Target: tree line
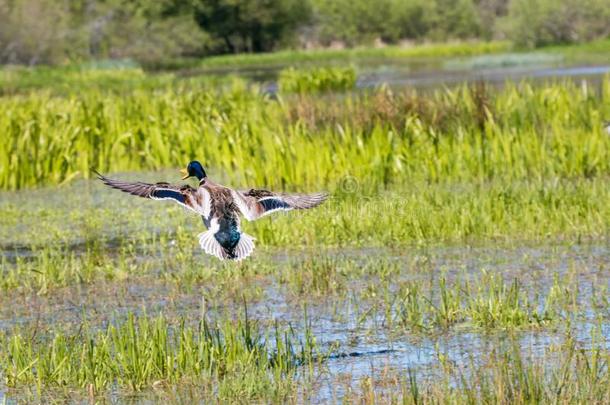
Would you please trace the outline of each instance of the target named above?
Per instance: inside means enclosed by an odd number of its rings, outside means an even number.
[[[403,42],[442,41],[461,39],[506,39],[521,47],[533,47],[586,41],[610,36],[610,1],[606,0],[0,0],[0,63],[53,64],[96,59],[131,58],[144,63],[183,57],[199,57],[216,54],[251,52],[267,52],[282,49],[317,47],[370,45],[376,43],[394,44]]]

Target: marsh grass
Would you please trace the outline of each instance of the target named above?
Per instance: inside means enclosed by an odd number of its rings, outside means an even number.
[[[322,360],[326,356],[316,344],[310,332],[306,330],[301,340],[290,327],[280,327],[277,323],[269,329],[248,318],[247,308],[244,315],[236,320],[225,319],[210,323],[204,316],[194,327],[184,319],[172,321],[161,314],[155,317],[127,315],[127,320],[96,329],[85,321],[75,333],[64,332],[59,329],[34,336],[19,330],[1,336],[3,349],[0,353],[0,365],[7,387],[36,386],[39,394],[46,388],[61,387],[72,387],[103,394],[113,388],[130,391],[181,384],[201,384],[210,396],[216,395],[226,399],[281,399],[294,394],[295,387],[292,379],[299,368]]]
[[[161,280],[187,287],[207,282],[230,291],[238,291],[242,275],[282,274],[291,292],[341,293],[353,277],[380,277],[382,281],[389,279],[399,271],[393,262],[380,260],[376,263],[365,265],[326,256],[288,262],[280,273],[272,259],[287,247],[292,255],[328,247],[348,250],[355,248],[386,248],[409,251],[420,246],[433,246],[442,243],[455,243],[492,241],[496,243],[585,242],[608,237],[610,191],[604,178],[590,180],[502,184],[474,185],[412,184],[402,192],[397,188],[372,198],[337,196],[315,211],[303,213],[294,212],[243,225],[245,231],[256,237],[258,246],[253,259],[242,266],[223,265],[202,255],[194,237],[200,230],[200,219],[185,214],[181,208],[155,202],[143,201],[135,207],[132,197],[110,191],[102,196],[113,201],[111,210],[103,203],[79,204],[77,216],[71,218],[72,208],[50,210],[46,205],[46,193],[42,193],[39,208],[31,192],[24,192],[27,201],[22,205],[19,199],[0,207],[3,241],[11,241],[2,248],[0,290],[45,293],[57,287],[133,278],[142,275],[159,275]],[[218,272],[226,276],[226,283],[216,277]],[[14,222],[16,218],[24,218],[17,226]],[[73,193],[68,187],[62,192]]]
[[[562,305],[556,301],[556,290],[560,288],[556,282],[547,293],[536,298],[544,304],[532,302],[529,291],[521,285],[517,278],[505,281],[501,276],[489,273],[483,270],[480,275],[469,280],[450,283],[443,277],[426,292],[415,282],[401,282],[398,289],[385,304],[391,306],[383,312],[392,317],[386,320],[388,324],[406,328],[416,333],[445,329],[458,325],[462,328],[479,328],[488,330],[532,328],[546,327],[565,318],[563,314],[569,309],[579,309]]]
[[[124,279],[136,273],[145,273],[150,271],[151,262],[142,262],[137,260],[137,255],[122,253],[113,258],[103,257],[100,253],[90,249],[80,253],[64,249],[44,248],[33,252],[31,258],[16,257],[15,261],[9,261],[4,255],[0,262],[0,272],[2,276],[0,283],[0,288],[7,291],[33,292],[43,295],[56,288],[80,284],[89,284],[95,281],[104,280],[119,280]]]
[[[352,273],[357,268],[354,263],[348,260],[340,260],[327,256],[322,256],[294,262],[280,275],[280,283],[286,283],[291,291],[297,295],[312,295],[323,296],[331,294],[338,294],[346,290],[347,273]]]
[[[0,128],[7,141],[0,146],[0,188],[15,189],[42,184],[59,184],[81,176],[90,177],[92,167],[105,172],[181,167],[191,158],[198,157],[207,166],[227,175],[234,185],[255,184],[278,188],[324,186],[338,190],[346,176],[356,178],[362,187],[373,190],[408,181],[448,182],[564,178],[591,178],[609,175],[608,137],[601,130],[610,83],[606,77],[601,92],[567,82],[540,87],[524,83],[495,91],[479,86],[437,91],[424,95],[411,92],[398,96],[383,89],[371,94],[335,97],[285,99],[278,102],[247,89],[244,84],[234,84],[230,89],[181,91],[168,89],[158,91],[136,90],[126,95],[111,95],[94,90],[67,97],[54,97],[45,92],[0,99],[0,106],[5,113],[0,119]]]
[[[491,270],[453,269],[447,274],[436,267],[452,266],[445,255],[436,258],[430,247],[413,256],[394,256],[386,249],[382,258],[363,253],[312,250],[308,256],[290,255],[289,261],[272,256],[257,259],[242,266],[210,265],[201,261],[174,263],[170,274],[134,270],[127,279],[111,278],[103,294],[93,285],[84,296],[113,303],[72,303],[83,308],[82,327],[78,319],[63,324],[48,308],[40,321],[26,310],[14,308],[14,317],[33,318],[22,325],[18,322],[0,332],[0,373],[11,388],[11,397],[32,389],[34,399],[53,392],[54,398],[91,396],[101,400],[112,391],[121,398],[135,391],[154,392],[162,396],[194,390],[192,398],[236,400],[299,402],[299,398],[316,398],[317,389],[307,385],[322,378],[331,350],[347,351],[350,344],[328,341],[327,322],[337,317],[330,325],[350,325],[350,333],[362,340],[385,334],[398,343],[408,339],[419,343],[448,336],[522,336],[526,334],[569,334],[583,322],[597,322],[605,326],[604,287],[589,291],[578,278],[592,269],[573,265],[565,272],[560,269],[565,259],[552,259],[558,251],[550,250],[546,259],[538,258],[532,263],[517,252],[519,266],[508,273],[500,266]],[[382,381],[373,375],[359,386],[368,398],[383,398],[389,390],[398,402],[406,394],[425,398],[454,398],[459,403],[483,389],[490,398],[500,398],[503,392],[491,390],[494,383],[522,378],[544,390],[537,398],[546,398],[566,374],[565,386],[572,390],[589,378],[574,382],[561,363],[551,363],[539,369],[535,360],[504,353],[499,346],[492,357],[486,351],[469,365],[459,365],[439,351],[433,365],[448,375],[432,382],[415,372],[410,383],[403,371]],[[30,311],[38,312],[36,308],[80,290],[78,285],[62,292],[50,287]],[[8,300],[18,306],[27,305],[33,297],[27,293],[13,302],[21,293],[7,288]],[[202,293],[211,306],[200,313],[189,296]],[[598,381],[605,381],[603,343],[599,350]],[[549,346],[548,352],[558,356],[571,355],[567,347]],[[153,268],[170,253],[162,252],[159,258],[148,257]],[[169,288],[160,290],[158,297],[143,292],[166,284]],[[161,316],[148,316],[146,308],[163,309]],[[117,303],[136,293],[138,303]],[[506,395],[521,395],[517,386],[507,388]],[[243,312],[244,296],[255,310]],[[270,305],[281,323],[269,320]],[[80,253],[88,260],[95,260],[94,251]],[[598,285],[608,281],[602,269]],[[484,261],[496,262],[492,251]],[[588,347],[573,353],[589,355]],[[63,253],[41,261],[51,263]],[[604,342],[597,334],[590,343]],[[110,314],[107,308],[117,308],[118,313]],[[603,392],[596,387],[593,399]],[[577,341],[589,342],[580,334]],[[453,263],[462,263],[461,255]],[[574,252],[581,259],[584,252]]]
[[[346,400],[353,403],[429,404],[442,403],[468,404],[475,403],[494,404],[503,403],[520,404],[543,403],[571,403],[604,404],[610,400],[610,376],[608,367],[610,363],[610,353],[599,341],[591,348],[584,348],[567,335],[557,351],[560,357],[556,358],[550,355],[539,358],[533,358],[522,350],[513,338],[511,347],[494,349],[477,359],[471,357],[470,364],[462,364],[442,369],[434,379],[417,377],[415,372],[410,369],[400,374],[389,372],[385,375],[365,378],[360,385]]]

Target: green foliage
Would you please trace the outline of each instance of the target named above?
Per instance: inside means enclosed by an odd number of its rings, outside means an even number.
[[[505,33],[518,45],[528,47],[535,47],[553,44],[571,43],[588,41],[597,38],[609,37],[610,32],[607,27],[610,20],[610,2],[603,0],[532,0],[514,0],[510,2],[508,15],[502,22]]]
[[[475,4],[474,0],[436,0],[436,9],[433,17],[431,37],[437,39],[466,38],[476,38],[481,36],[482,26]]]
[[[351,45],[379,39],[390,43],[394,43],[401,39],[417,39],[426,38],[439,40],[450,38],[470,38],[479,37],[480,31],[477,10],[472,0],[461,0],[457,2],[442,0],[427,1],[419,0],[383,0],[372,2],[364,0],[312,0],[315,4],[320,26],[320,40],[324,43],[339,40]]]
[[[223,53],[255,52],[272,51],[278,44],[289,45],[294,36],[297,28],[308,23],[311,11],[309,1],[293,0],[272,0],[262,3],[256,0],[199,0],[194,2],[195,6],[195,19],[202,28],[218,39],[215,49]]]
[[[112,58],[133,58],[145,63],[185,55],[191,55],[202,52],[208,40],[207,34],[199,29],[192,16],[192,9],[183,5],[180,0],[163,0],[159,1],[141,0],[70,1],[32,0],[0,0],[0,63],[45,64],[63,64],[73,61]]]
[[[278,84],[280,91],[284,93],[296,93],[303,94],[320,92],[341,91],[350,90],[354,89],[356,82],[356,74],[354,68],[346,68],[329,67],[307,70],[299,70],[292,68],[282,70],[279,75]]]
[[[266,52],[282,49],[333,46],[352,46],[375,43],[379,45],[396,44],[402,41],[442,41],[458,39],[507,39],[521,46],[536,46],[586,41],[608,37],[609,3],[605,0],[533,0],[484,0],[378,0],[270,0],[263,3],[257,0],[139,0],[135,1],[123,0],[0,0],[0,63],[27,64],[66,64],[84,60],[130,58],[150,67],[177,67],[188,59],[221,53]]]
[[[68,1],[40,0],[18,0],[14,1],[0,0],[0,63],[23,63],[32,65],[42,63],[60,63],[71,54],[78,53],[77,46],[73,47],[69,44],[76,45],[70,29],[71,25],[70,17],[71,9]]]

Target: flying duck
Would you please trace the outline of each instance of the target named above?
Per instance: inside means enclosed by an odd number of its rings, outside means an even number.
[[[186,168],[181,170],[184,175],[183,180],[195,176],[199,181],[198,187],[194,188],[189,185],[174,185],[163,182],[153,184],[140,182],[127,182],[108,178],[96,172],[95,173],[103,183],[113,188],[138,196],[155,200],[172,200],[201,216],[207,231],[198,235],[201,248],[207,253],[221,260],[243,260],[251,254],[255,246],[253,237],[243,232],[240,227],[240,215],[248,220],[252,221],[277,211],[286,211],[294,209],[309,209],[317,206],[326,200],[328,196],[326,193],[296,194],[275,193],[264,189],[251,189],[247,191],[239,191],[216,183],[209,179],[201,163],[197,161],[191,161]]]

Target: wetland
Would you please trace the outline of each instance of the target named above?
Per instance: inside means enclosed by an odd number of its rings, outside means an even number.
[[[328,71],[304,70],[284,76],[285,86],[272,96],[261,82],[248,77],[180,79],[133,70],[77,72],[58,85],[38,86],[50,77],[48,71],[4,91],[0,97],[0,188],[0,401],[7,403],[219,403],[223,402],[356,403],[608,403],[610,399],[610,139],[601,125],[610,115],[610,78],[603,68],[592,77],[568,77],[513,81],[508,76],[502,86],[458,77],[459,84],[420,89],[409,82],[378,86],[345,86],[367,78],[330,66]],[[202,231],[201,219],[172,204],[135,198],[109,190],[92,177],[91,168],[124,180],[178,182],[178,170],[195,157],[203,162],[211,178],[236,187],[258,186],[287,191],[329,190],[331,199],[314,211],[284,213],[242,225],[257,240],[255,255],[240,264],[221,262],[201,252],[195,235]],[[510,62],[514,56],[452,61],[454,69]],[[535,57],[553,65],[556,58]]]

